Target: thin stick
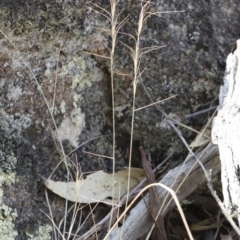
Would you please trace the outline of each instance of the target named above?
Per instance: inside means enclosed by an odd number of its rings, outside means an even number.
[[[105,137],[112,136],[109,134],[107,135],[102,135],[88,140],[84,142],[77,147],[69,153],[66,155],[68,156],[75,152],[77,150],[84,145],[90,142],[100,138]]]
[[[55,238],[56,239],[57,239],[57,235],[56,230],[57,228],[53,220],[53,216],[51,208],[49,201],[47,189],[45,187],[45,195],[46,199],[50,214],[51,218],[49,217],[51,220],[52,218],[51,222],[52,220],[53,227],[53,231]],[[47,213],[46,215],[48,216]]]
[[[217,107],[218,106],[214,106],[210,107],[206,109],[199,111],[191,114],[187,114],[186,113],[185,118],[189,118],[196,117],[197,116],[205,113],[208,112],[215,110]]]
[[[104,155],[95,154],[90,152],[84,151],[82,152],[85,153],[86,153],[91,155],[105,158],[112,159],[113,161],[113,157],[111,157]]]
[[[153,103],[137,109],[135,109],[135,112],[141,110],[150,106],[152,106],[165,101],[175,97],[179,95],[177,94],[175,95],[170,97],[159,101]]]

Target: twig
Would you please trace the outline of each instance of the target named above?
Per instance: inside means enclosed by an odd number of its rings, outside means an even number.
[[[156,102],[150,104],[143,107],[141,107],[137,109],[135,109],[135,112],[143,109],[154,105],[168,100],[172,98],[176,98],[174,97],[178,96],[178,94],[175,95],[170,97]]]
[[[210,107],[206,109],[199,111],[191,114],[187,114],[186,113],[185,118],[191,118],[205,113],[208,112],[215,110],[217,107],[218,106],[214,106]]]

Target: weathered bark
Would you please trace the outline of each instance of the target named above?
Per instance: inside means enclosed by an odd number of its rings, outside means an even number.
[[[221,178],[223,190],[224,204],[230,214],[237,211],[239,226],[240,224],[240,183],[239,179],[240,173],[240,149],[239,145],[240,137],[240,103],[239,99],[240,93],[240,40],[238,40],[235,51],[234,51],[228,55],[227,62],[226,71],[224,79],[224,85],[220,89],[218,114],[214,119],[212,127],[212,137],[213,143],[218,144],[221,163]]]
[[[175,190],[179,188],[176,193],[179,200],[181,200],[185,198],[197,188],[201,184],[205,181],[205,177],[204,173],[199,165],[196,160],[194,156],[189,158],[183,166],[179,166],[173,169],[167,173],[161,181],[161,183]],[[123,226],[119,228],[114,229],[107,240],[125,239],[130,240],[134,240],[141,236],[150,230],[153,222],[146,206],[145,202],[149,203],[149,197],[150,196],[146,195],[145,199],[140,201],[132,210],[129,216]],[[197,156],[200,160],[204,166],[206,170],[211,170],[213,175],[220,171],[220,164],[217,146],[211,145],[205,151],[198,154]],[[164,205],[164,209],[163,216],[171,209],[175,206],[174,202],[166,191],[159,187],[157,190],[159,199]],[[168,201],[163,201],[166,197]],[[166,204],[171,200],[170,204]]]

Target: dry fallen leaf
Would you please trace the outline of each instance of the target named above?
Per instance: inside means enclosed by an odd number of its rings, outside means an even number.
[[[103,202],[108,203],[113,203],[118,201],[121,197],[127,193],[128,189],[128,167],[123,170],[113,174],[109,174],[102,171],[99,171],[92,174],[88,175],[86,179],[80,179],[75,182],[62,182],[44,178],[44,182],[45,186],[53,192],[62,197],[68,200],[73,202],[86,203]],[[131,168],[130,181],[130,189],[134,187],[144,178],[144,174],[143,169]],[[105,199],[110,197],[114,200]]]

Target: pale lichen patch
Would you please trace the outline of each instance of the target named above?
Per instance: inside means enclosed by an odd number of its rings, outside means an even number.
[[[9,185],[13,183],[15,183],[15,175],[14,173],[10,173],[8,174],[4,173],[2,169],[0,169],[0,212],[2,213],[0,216],[0,227],[1,239],[4,240],[11,240],[15,238],[18,234],[16,230],[14,229],[14,225],[13,221],[15,220],[17,216],[17,212],[16,210],[9,207],[2,202],[3,193],[3,189],[2,186],[5,185]]]
[[[126,108],[130,108],[130,104],[129,103],[127,104],[123,104],[125,105],[115,107],[115,112],[117,113],[117,117],[119,117],[119,118],[123,116],[124,116],[123,112]]]
[[[15,137],[19,137],[22,131],[23,130],[28,128],[31,124],[31,115],[27,113],[24,114],[20,113],[9,114],[3,110],[1,110],[0,113],[2,119],[1,120],[1,127],[4,132],[7,136]]]
[[[73,124],[74,123],[83,129],[85,126],[85,114],[81,112],[81,109],[79,108],[77,108],[73,110],[71,115],[72,119]]]
[[[20,86],[14,86],[10,87],[8,92],[7,95],[8,100],[10,100],[17,101],[22,94],[22,90]]]
[[[73,77],[72,82],[72,88],[79,87],[80,89],[84,89],[85,87],[89,87],[93,84],[92,83],[84,74],[77,74]]]
[[[59,108],[60,108],[61,113],[64,114],[65,114],[66,110],[66,103],[63,99],[62,101]]]
[[[58,134],[57,139],[61,141],[65,140],[69,140],[71,144],[75,147],[79,146],[78,145],[78,138],[82,131],[85,126],[85,116],[83,113],[79,112],[80,113],[74,113],[77,115],[73,115],[73,119],[67,118],[64,119],[58,129]],[[58,139],[59,136],[60,139]]]
[[[87,87],[91,87],[93,82],[97,82],[102,80],[103,78],[103,73],[99,68],[94,65],[96,64],[92,59],[88,58],[85,59],[85,58],[81,56],[77,57],[74,57],[72,61],[68,63],[68,67],[69,71],[74,71],[77,73],[73,76],[72,81],[72,88],[77,90],[80,91],[84,90]]]
[[[59,68],[59,72],[58,76],[66,76],[71,82],[71,86],[68,90],[68,95],[64,98],[65,100],[62,99],[58,108],[59,112],[64,113],[64,118],[61,123],[60,127],[58,129],[58,134],[60,135],[55,134],[57,140],[61,141],[65,140],[69,140],[74,147],[78,147],[78,140],[81,133],[86,124],[85,121],[85,113],[82,112],[81,106],[81,101],[84,97],[86,93],[88,88],[92,87],[94,83],[98,82],[102,80],[104,75],[101,69],[96,66],[96,62],[88,56],[83,55],[79,56],[75,55]]]
[[[27,236],[30,238],[28,239],[35,240],[49,240],[51,238],[50,235],[52,231],[52,227],[49,225],[42,225],[44,226],[39,226],[38,230],[33,234],[27,233]]]

